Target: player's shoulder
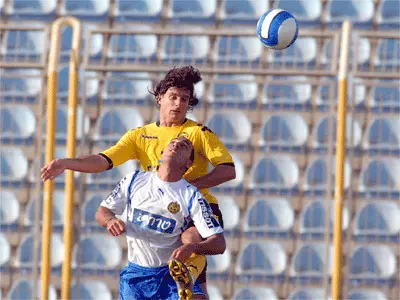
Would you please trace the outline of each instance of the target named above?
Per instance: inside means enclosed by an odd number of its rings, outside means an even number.
[[[190,119],[187,119],[185,123],[184,124],[185,130],[189,130],[197,134],[207,133],[205,132],[213,133],[208,127],[203,124]]]

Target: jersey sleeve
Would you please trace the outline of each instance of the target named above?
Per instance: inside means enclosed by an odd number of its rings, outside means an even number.
[[[214,215],[210,205],[208,202],[200,192],[196,191],[190,199],[188,207],[189,214],[194,223],[195,227],[203,238],[207,238],[215,234],[218,234],[223,232],[222,228]]]
[[[116,144],[102,152],[99,154],[108,158],[110,164],[110,168],[118,166],[124,163],[129,160],[134,159],[139,159],[138,154],[138,139],[139,129],[134,129],[129,131],[124,135],[120,139]]]
[[[214,133],[207,127],[202,125],[201,130],[198,131],[198,137],[201,141],[203,153],[213,166],[217,166],[217,165],[226,163],[233,164],[233,160],[228,150],[215,133]]]
[[[124,211],[126,207],[129,200],[130,194],[130,189],[132,189],[134,181],[139,171],[130,174],[126,176],[121,180],[119,182],[111,193],[110,193],[106,199],[102,201],[100,205],[107,208],[117,215],[121,215]]]

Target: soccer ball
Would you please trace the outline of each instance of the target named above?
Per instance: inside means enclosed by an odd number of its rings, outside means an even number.
[[[275,9],[268,11],[261,16],[257,24],[257,33],[262,43],[269,48],[280,50],[289,47],[297,39],[298,31],[298,25],[296,20],[293,15],[286,11],[281,9]]]

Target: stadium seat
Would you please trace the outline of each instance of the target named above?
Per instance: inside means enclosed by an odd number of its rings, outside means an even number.
[[[6,61],[15,61],[34,62],[38,62],[44,54],[45,46],[45,39],[46,39],[44,31],[36,30],[9,30],[5,32],[2,40],[0,53]]]
[[[379,237],[386,238],[397,237],[400,233],[400,207],[394,202],[366,202],[368,203],[363,203],[356,213],[354,221],[354,235],[357,237],[370,237],[376,240]]]
[[[282,68],[284,66],[296,68],[296,67],[304,69],[304,67],[311,67],[314,65],[317,55],[317,42],[315,38],[311,37],[299,37],[293,45],[284,50],[278,51],[270,51],[268,57],[268,62],[272,64],[272,67],[279,66]]]
[[[53,196],[53,215],[52,220],[53,228],[59,231],[62,230],[64,223],[64,215],[65,197],[65,193],[62,191],[54,191]],[[34,198],[27,203],[24,219],[24,226],[29,229],[33,227],[36,222],[36,203],[37,199]],[[40,219],[42,224],[43,216],[43,194],[40,199],[41,204],[40,205]]]
[[[265,190],[274,191],[289,191],[297,188],[299,177],[300,175],[298,166],[295,160],[291,156],[275,155],[267,155],[269,156],[262,157],[254,163],[250,173],[250,179],[249,188],[254,191],[261,191]]]
[[[119,266],[122,260],[122,252],[117,239],[107,234],[89,234],[91,235],[82,236],[79,242],[74,246],[73,257],[73,268],[76,268],[78,263],[79,263],[83,271],[115,271],[119,272]],[[80,256],[77,255],[77,247],[80,247]]]
[[[396,86],[391,87],[389,86],[375,86],[372,92],[373,96],[372,101],[372,108],[374,112],[400,111],[400,87]],[[397,82],[394,84],[397,85]]]
[[[210,48],[209,36],[205,35],[197,35],[193,36],[185,35],[167,35],[163,41],[163,46],[159,54],[164,63],[169,64],[203,64],[207,62]]]
[[[82,223],[82,230],[88,231],[102,228],[98,225],[98,224],[95,219],[95,215],[99,207],[101,202],[105,199],[106,199],[109,194],[109,190],[108,192],[104,191],[106,192],[98,192],[86,198],[87,199],[82,205],[82,212],[83,212],[81,220],[82,220],[81,225]],[[117,182],[114,183],[117,184]]]
[[[134,27],[138,30],[149,30],[149,34],[111,34],[110,45],[108,52],[109,63],[136,63],[151,62],[156,59],[157,46],[158,42],[157,40],[157,36],[151,33],[151,27],[148,27],[148,25],[137,25]]]
[[[219,289],[219,288],[212,284],[207,284],[207,292],[210,300],[211,299],[220,300],[224,300],[224,299]]]
[[[112,295],[110,290],[106,283],[101,281],[95,280],[84,280],[79,282],[79,289],[77,283],[73,283],[71,290],[71,299],[75,299],[77,300],[81,299],[90,300],[112,300]]]
[[[333,258],[333,254],[332,247],[328,246],[324,243],[301,243],[297,248],[293,256],[290,268],[290,276],[294,279],[308,279],[312,281],[317,280],[315,281],[322,280],[325,271],[324,266],[327,262],[328,272],[331,273]],[[327,247],[329,247],[329,254],[327,259]]]
[[[309,133],[308,126],[304,119],[301,115],[286,114],[273,114],[265,117],[261,127],[259,145],[262,149],[287,150],[291,151],[303,148],[307,141]]]
[[[34,263],[33,258],[33,253],[34,241],[35,237],[32,233],[23,237],[17,249],[16,259],[15,263],[15,267],[20,268],[29,269],[33,268]],[[50,264],[52,269],[55,271],[60,271],[61,267],[64,257],[64,247],[61,236],[60,234],[52,234],[51,239],[51,260]],[[39,248],[40,262],[41,260],[41,242]]]
[[[1,169],[1,184],[14,183],[22,183],[27,176],[28,168],[28,162],[23,152],[20,148],[12,147],[0,147]]]
[[[377,158],[369,161],[363,168],[361,172],[360,179],[360,184],[359,188],[360,192],[374,193],[385,194],[399,194],[400,190],[400,159],[396,158],[383,158],[379,159]]]
[[[302,24],[308,24],[312,22],[318,21],[321,16],[322,10],[322,5],[320,0],[306,0],[308,1],[300,0],[278,0],[276,3],[276,8],[278,8],[289,11],[294,15],[295,15],[297,20]]]
[[[330,201],[331,207],[329,217],[331,234],[333,230],[334,214],[335,209],[334,202],[329,200],[315,200],[317,201],[312,201],[305,205],[299,216],[299,233],[306,237],[311,234],[312,236],[319,235],[323,235],[326,231],[326,223],[328,203],[326,202]],[[345,205],[342,212],[342,230],[345,231],[347,230],[350,222],[350,214],[348,209]]]
[[[275,108],[282,109],[282,108],[302,110],[307,109],[310,105],[311,98],[312,92],[312,88],[311,84],[307,82],[305,77],[297,76],[292,78],[284,80],[278,81],[272,80],[264,85],[264,95],[263,99],[264,109],[269,111],[271,108]]]
[[[102,96],[103,100],[103,104],[108,105],[114,105],[112,106],[123,104],[144,106],[148,106],[154,103],[150,100],[152,96],[149,92],[149,90],[151,91],[153,87],[152,81],[149,73],[132,73],[128,73],[120,74],[110,74],[107,78],[105,82],[105,88]]]
[[[325,294],[324,289],[318,288],[301,288],[291,292],[288,298],[288,300],[318,300],[325,299]]]
[[[179,22],[188,23],[186,22],[195,23],[207,23],[214,22],[215,18],[215,13],[217,4],[216,0],[203,1],[199,0],[187,1],[176,0],[172,0],[171,3],[168,14],[168,16],[174,22],[181,23]]]
[[[267,300],[265,299],[272,300],[278,300],[278,298],[274,290],[270,288],[266,287],[252,286],[248,287],[245,287],[237,289],[235,291],[233,296],[233,300]]]
[[[36,19],[45,20],[49,17],[55,17],[57,2],[56,0],[12,0],[10,8],[9,13],[13,18],[19,19],[23,19],[27,18],[30,19],[34,18]]]
[[[324,111],[329,111],[331,106],[338,104],[337,91],[337,82],[329,80],[322,80],[318,89],[318,95],[316,101],[319,110]],[[348,89],[348,108],[349,110],[354,100],[354,108],[358,111],[364,111],[365,108],[366,92],[365,86],[355,81],[352,88]]]
[[[345,20],[349,20],[356,24],[368,23],[372,21],[373,16],[374,12],[374,5],[372,0],[328,0],[327,9],[327,19],[328,23],[332,23],[339,24]]]
[[[71,15],[83,19],[93,21],[99,21],[99,22],[103,21],[108,17],[110,9],[109,4],[110,6],[110,1],[84,0],[65,0],[61,9],[61,15]]]
[[[116,20],[120,22],[142,20],[147,22],[154,21],[158,21],[161,15],[163,6],[163,0],[138,0],[134,1],[128,0],[116,0],[116,5],[115,12]]]
[[[228,275],[231,265],[231,253],[228,248],[223,254],[210,256],[206,256],[207,260],[207,275],[215,277],[224,275]]]
[[[238,148],[236,147],[243,148],[249,143],[251,137],[252,131],[251,124],[246,116],[243,112],[237,111],[233,111],[224,113],[223,111],[221,112],[217,112],[210,116],[204,124],[215,133],[227,147]]]
[[[357,60],[357,66],[366,66],[369,62],[370,57],[371,53],[371,45],[370,41],[366,38],[359,38],[357,46],[358,47]],[[332,44],[332,39],[326,39],[322,47],[322,53],[321,60],[324,65],[329,66],[332,62],[333,58],[333,54],[334,48]],[[350,48],[350,53],[349,60],[352,61],[355,57],[354,48]],[[336,53],[339,55],[341,49]]]
[[[225,195],[234,194],[239,194],[243,192],[243,184],[245,176],[245,170],[244,166],[242,162],[238,156],[234,154],[231,154],[232,156],[233,161],[235,165],[236,173],[236,178],[212,188],[212,191],[217,192],[224,193]],[[213,165],[209,164],[209,171],[213,170]]]
[[[13,284],[9,291],[6,299],[12,300],[31,299],[40,298],[41,292],[41,281],[37,282],[37,289],[36,287],[37,296],[33,295],[34,291],[34,281],[32,280],[21,279],[13,282]],[[49,285],[48,300],[55,300],[57,299],[57,295],[55,287],[51,284]]]
[[[223,4],[223,8],[221,14],[221,18],[225,24],[253,24],[256,22],[263,12],[269,11],[269,1],[247,0],[243,1],[229,0],[225,0]]]
[[[395,117],[378,117],[371,120],[370,121],[367,127],[365,136],[364,137],[363,147],[367,150],[373,150],[386,152],[393,151],[399,151],[400,147],[400,131],[397,129],[400,128],[400,119]]]
[[[273,276],[279,276],[287,269],[287,255],[282,245],[278,243],[270,241],[259,242],[246,242],[239,254],[236,265],[235,272],[238,276],[248,275]]]
[[[258,199],[254,201],[247,207],[244,218],[243,227],[244,232],[248,234],[254,233],[263,234],[273,233],[278,234],[288,234],[293,228],[295,219],[294,215],[294,211],[288,200],[283,198],[269,198],[267,199]]]
[[[303,187],[304,191],[309,192],[323,194],[325,193],[327,188],[328,182],[328,162],[331,160],[327,157],[317,157],[310,161],[306,169],[305,174],[305,183]],[[350,182],[351,168],[347,159],[344,164],[344,189],[346,190],[350,187]],[[334,186],[334,177],[336,173],[335,168],[335,157],[332,160],[331,176],[333,176],[332,181],[332,190]]]
[[[388,25],[388,26],[392,25],[396,26],[397,29],[400,24],[400,3],[396,0],[381,0],[378,8],[377,19],[378,24],[383,25]]]
[[[137,109],[129,107],[118,107],[114,108],[104,108],[101,113],[101,114],[97,120],[93,137],[94,142],[105,142],[114,143],[118,141],[128,130],[137,128],[143,126],[144,122],[142,117]]]
[[[2,269],[9,266],[12,257],[11,256],[11,247],[8,241],[6,235],[5,237],[4,233],[0,233],[0,254],[1,252],[0,259],[0,269]]]
[[[400,64],[400,50],[399,52],[400,44],[400,39],[395,39],[382,39],[378,40],[377,53],[375,58],[374,63],[376,67],[376,70],[385,71],[399,72]]]
[[[36,131],[36,121],[35,116],[29,107],[20,105],[8,105],[0,107],[0,138],[2,143],[9,144],[32,144],[34,135]]]
[[[19,222],[20,216],[20,204],[14,193],[11,191],[2,189],[0,192],[0,225],[2,229],[6,229],[5,231],[12,229],[16,230]]]
[[[385,297],[384,293],[379,290],[373,289],[358,289],[354,290],[350,290],[348,294],[348,299],[351,300],[372,300],[370,299],[379,300],[387,300],[386,295]]]
[[[217,75],[215,79],[211,82],[208,100],[209,104],[216,108],[227,108],[250,109],[255,109],[257,100],[257,85],[255,75]]]
[[[336,144],[336,132],[337,126],[336,117],[325,117],[315,122],[315,129],[313,135],[313,139],[312,146],[318,151],[327,151],[330,143],[330,139],[333,138],[334,144]],[[346,147],[356,149],[360,146],[362,136],[362,132],[361,127],[358,121],[352,119],[349,115],[346,118]],[[353,129],[353,132],[350,131]]]
[[[229,196],[220,196],[219,198],[218,196],[218,201],[219,207],[223,216],[229,216],[228,218],[224,218],[224,228],[225,234],[229,234],[230,232],[235,231],[239,229],[240,217],[240,210],[234,198]]]
[[[258,65],[262,52],[262,47],[264,46],[260,42],[257,37],[243,36],[218,36],[215,45],[216,49],[213,58],[217,63],[217,66],[222,66],[231,64],[236,66],[241,65],[241,66],[250,65]]]
[[[349,279],[361,279],[366,280],[370,279],[375,280],[387,280],[394,276],[398,275],[398,270],[396,270],[396,257],[391,248],[385,245],[358,245],[349,256]]]
[[[6,101],[14,103],[19,102],[27,102],[25,103],[39,102],[39,98],[41,93],[42,87],[42,81],[41,77],[40,70],[36,69],[3,69],[0,73],[0,101]]]

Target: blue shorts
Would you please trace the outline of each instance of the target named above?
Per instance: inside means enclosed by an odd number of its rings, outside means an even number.
[[[176,283],[170,275],[168,266],[154,268],[144,267],[131,263],[130,263],[120,272],[120,288],[119,286],[120,299],[128,300],[141,299],[148,299],[155,300],[159,299],[172,300],[179,300]],[[202,291],[198,282],[196,282],[193,288],[193,294],[200,294],[205,295],[203,291]]]

